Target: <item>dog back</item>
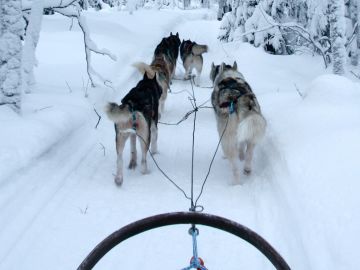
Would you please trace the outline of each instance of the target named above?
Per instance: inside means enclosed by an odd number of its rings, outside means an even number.
[[[198,56],[208,51],[208,46],[206,45],[200,45],[190,40],[183,40],[180,46],[180,56],[183,62],[185,62],[185,60],[188,56],[192,55],[196,55]]]
[[[131,111],[140,111],[144,116],[149,125],[152,119],[157,126],[158,118],[158,113],[159,99],[161,95],[162,90],[157,81],[156,77],[149,79],[145,72],[144,77],[141,81],[140,80],[135,87],[131,89],[127,95],[121,100],[122,104],[129,104]]]

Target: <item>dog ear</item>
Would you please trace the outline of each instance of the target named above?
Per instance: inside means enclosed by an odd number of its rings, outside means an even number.
[[[237,62],[235,60],[232,68],[234,69],[232,70],[237,70]]]
[[[179,37],[179,33],[177,31],[176,36]]]
[[[143,79],[148,79],[147,72],[145,71]]]
[[[212,62],[211,67],[212,71],[215,67],[214,62]]]
[[[172,36],[172,32],[170,32],[170,36]]]

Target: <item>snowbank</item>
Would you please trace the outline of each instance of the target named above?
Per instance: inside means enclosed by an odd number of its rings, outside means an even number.
[[[74,130],[80,127],[87,119],[90,112],[90,107],[88,102],[84,97],[79,94],[72,93],[67,95],[61,94],[46,95],[42,94],[32,94],[24,96],[22,115],[18,115],[5,106],[0,107],[0,122],[2,126],[0,136],[0,162],[1,166],[0,175],[0,182],[17,170],[31,163],[31,161],[50,149],[54,145],[63,140]]]

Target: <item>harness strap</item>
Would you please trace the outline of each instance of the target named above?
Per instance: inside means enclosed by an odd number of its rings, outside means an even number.
[[[132,109],[131,108],[132,118],[132,128],[135,132],[137,127],[136,118],[136,111]]]
[[[234,106],[234,102],[232,100],[230,103],[229,110],[229,114],[231,114],[235,112]]]

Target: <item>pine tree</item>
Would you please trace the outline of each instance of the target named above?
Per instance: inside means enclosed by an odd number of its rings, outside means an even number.
[[[341,75],[345,73],[346,56],[345,41],[345,7],[344,0],[329,0],[329,14],[330,32],[331,48],[333,67],[333,73]]]
[[[21,105],[21,69],[22,47],[21,39],[24,29],[24,22],[22,16],[22,4],[21,0],[0,0],[0,104],[9,104],[15,111],[20,111]]]

